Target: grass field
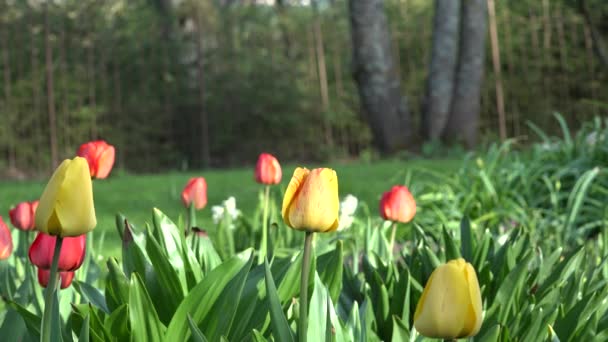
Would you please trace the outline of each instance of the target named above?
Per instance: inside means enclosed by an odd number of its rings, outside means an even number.
[[[204,176],[208,185],[208,206],[197,213],[198,224],[203,228],[212,224],[210,206],[219,204],[231,195],[237,198],[237,206],[248,218],[257,206],[258,194],[262,186],[253,181],[253,168],[241,168],[239,169],[220,169],[186,173],[174,172],[150,175],[111,175],[107,180],[94,180],[94,195],[98,224],[94,234],[98,238],[105,232],[105,241],[102,253],[107,255],[118,256],[120,246],[115,228],[115,214],[121,212],[133,223],[140,226],[150,221],[152,208],[157,207],[175,220],[184,213],[180,197],[181,190],[191,176]],[[358,162],[323,165],[334,168],[338,172],[340,197],[352,194],[368,204],[371,208],[375,208],[381,194],[395,184],[403,183],[408,170],[432,169],[441,172],[455,171],[462,162],[457,160],[384,160],[379,162],[365,163]],[[38,181],[0,182],[0,213],[8,224],[8,210],[18,202],[37,199],[43,190],[47,180]],[[283,182],[273,190],[276,201],[280,201],[278,190],[282,193],[290,178],[296,165],[283,165]]]

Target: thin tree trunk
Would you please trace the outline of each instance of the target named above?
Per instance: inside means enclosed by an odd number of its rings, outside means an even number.
[[[357,84],[360,98],[374,137],[374,143],[382,152],[392,152],[406,146],[410,139],[412,131],[410,115],[405,97],[401,93],[400,77],[395,72],[395,65],[393,60],[387,20],[382,0],[350,0],[349,4],[353,50],[354,78]]]
[[[126,132],[126,123],[124,118],[122,114],[122,99],[121,80],[121,76],[118,64],[113,66],[113,84],[115,108],[116,125],[121,128],[121,132]],[[117,157],[119,164],[123,167],[125,167],[125,162],[127,153],[128,145],[124,139],[124,134],[119,134],[120,140],[115,143],[119,144],[117,151]]]
[[[45,16],[44,28],[45,34],[45,62],[47,81],[47,102],[49,126],[49,138],[51,157],[51,165],[53,171],[58,165],[58,152],[57,139],[56,116],[54,98],[53,58],[53,54],[50,38],[49,7],[46,2],[44,6]]]
[[[61,43],[59,53],[59,64],[61,72],[61,105],[61,115],[60,119],[61,123],[61,128],[63,141],[62,142],[64,147],[70,147],[70,142],[69,111],[69,104],[68,77],[66,49],[67,37],[65,23],[62,23],[60,38]]]
[[[203,40],[202,18],[199,10],[197,13],[197,22],[198,34],[196,38],[198,53],[198,72],[199,92],[200,120],[201,130],[200,134],[201,142],[201,161],[204,168],[208,167],[210,163],[209,129],[208,126],[208,117],[204,102],[205,100],[204,63],[204,52],[202,38]]]
[[[2,45],[1,45],[4,68],[3,74],[4,78],[4,94],[7,111],[9,116],[7,125],[12,126],[14,114],[12,103],[12,84],[11,75],[10,54],[9,56],[10,49],[8,45],[8,38],[9,34],[8,30],[8,26],[5,26],[2,35]],[[9,132],[8,137],[7,152],[9,168],[14,169],[16,165],[15,144],[15,132]]]
[[[94,45],[91,45],[87,50],[87,60],[88,80],[89,102],[92,116],[90,120],[91,120],[91,130],[90,132],[92,139],[96,139],[98,135],[97,122],[97,109],[96,88],[95,66],[94,53]]]
[[[315,46],[319,79],[319,86],[321,98],[321,105],[324,124],[324,129],[325,141],[328,146],[332,146],[333,144],[332,139],[331,124],[329,118],[329,113],[330,103],[328,85],[326,64],[325,57],[323,33],[322,30],[320,20],[318,13],[315,13],[315,18],[313,26],[315,41]]]
[[[42,99],[40,84],[40,78],[38,66],[38,48],[35,34],[32,30],[30,37],[30,48],[32,87],[33,108],[36,115],[37,121],[34,134],[37,136],[36,143],[37,149],[47,145],[44,138],[44,132],[45,124],[43,118],[42,102],[41,97]],[[42,158],[36,158],[37,162],[35,166],[39,171],[46,167]],[[35,23],[37,18],[31,18],[31,23]]]
[[[284,0],[278,0],[275,2],[275,6],[278,22],[278,24],[281,36],[281,40],[283,41],[283,45],[284,53],[285,57],[290,58],[291,56],[291,47],[292,45],[287,24],[286,11]]]
[[[316,85],[317,74],[316,70],[317,70],[315,54],[314,34],[314,30],[312,28],[307,30],[307,36],[308,58],[308,74],[311,85],[311,87],[315,87]]]
[[[440,139],[443,133],[449,117],[458,58],[461,0],[435,0],[435,13],[433,23],[432,51],[429,75],[427,85],[426,97],[423,103],[422,130],[423,136],[428,139],[435,140]]]
[[[486,0],[468,0],[462,2],[462,10],[459,53],[459,65],[456,73],[454,94],[452,102],[450,117],[446,128],[445,137],[449,140],[463,140],[468,148],[472,148],[477,144],[479,125],[480,99],[485,57],[485,39],[487,27],[487,5]]]
[[[592,17],[590,13],[585,0],[579,0],[579,8],[585,20],[586,25],[586,29],[589,30],[589,34],[592,41],[593,50],[603,66],[608,69],[608,50],[605,45],[599,32],[596,28],[593,23]]]
[[[549,54],[550,52],[552,32],[551,22],[550,17],[551,19],[550,7],[549,0],[542,0],[543,16],[542,14],[543,24],[543,46],[545,50],[545,54]]]
[[[586,52],[587,62],[589,75],[590,85],[591,99],[594,104],[597,97],[595,87],[592,86],[595,80],[594,60],[593,55],[593,40],[591,30],[587,22],[584,22],[583,28],[584,30],[584,37]],[[597,116],[597,106],[593,104],[593,114]]]
[[[499,123],[499,132],[501,141],[506,140],[507,135],[504,98],[502,80],[501,71],[500,52],[496,19],[496,13],[494,0],[487,0],[488,12],[490,31],[490,39],[491,43],[492,57],[495,80],[496,103]]]

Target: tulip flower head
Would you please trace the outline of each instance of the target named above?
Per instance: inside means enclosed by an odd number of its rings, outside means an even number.
[[[187,209],[191,204],[198,210],[202,209],[206,206],[207,202],[207,185],[205,179],[202,177],[197,177],[195,178],[191,178],[186,185],[183,190],[181,196],[184,205]]]
[[[328,232],[335,231],[339,224],[338,211],[339,213],[338,181],[336,171],[326,168],[320,168],[309,171],[308,169],[297,167],[286,190],[283,201],[282,208],[282,215],[286,224],[292,228],[310,232]]]
[[[262,153],[259,157],[256,165],[255,172],[255,181],[262,184],[271,185],[280,183],[282,176],[282,172],[281,167],[277,159],[273,155],[266,153]]]
[[[53,174],[40,198],[40,202],[35,214],[36,229],[49,235],[68,236],[79,236],[92,230],[96,225],[96,219],[93,201],[92,185],[87,160],[76,156],[73,160],[65,159]]]
[[[414,199],[407,187],[403,186],[393,186],[391,190],[383,194],[380,203],[380,215],[386,220],[397,222],[407,223],[411,221],[415,215],[416,211],[416,204]]]
[[[482,301],[477,277],[474,268],[463,259],[459,258],[451,261],[436,268],[431,275],[418,302],[414,317],[414,326],[419,333],[427,337],[449,339],[475,336],[479,332],[482,322]]]
[[[12,225],[18,229],[25,231],[29,231],[35,229],[35,213],[39,203],[39,201],[33,201],[31,202],[22,202],[20,203],[9,211],[9,214]]]
[[[93,141],[82,144],[78,150],[77,155],[86,159],[89,165],[90,177],[99,179],[103,179],[107,178],[113,167],[115,160],[115,150],[114,146],[110,145],[104,140],[96,140],[98,141]]]
[[[60,289],[64,289],[70,286],[74,277],[75,273],[72,271],[62,271],[58,273],[60,276],[61,282]],[[46,288],[48,284],[50,276],[50,270],[46,270],[38,267],[38,279],[39,283],[42,287]]]
[[[12,236],[10,231],[8,227],[3,220],[1,215],[0,218],[0,260],[4,260],[10,257],[13,249],[13,245]]]
[[[86,242],[86,235],[64,238],[59,255],[58,270],[65,272],[70,271],[74,271],[82,265],[85,256]],[[50,270],[52,263],[54,250],[57,238],[43,233],[38,233],[29,250],[29,259],[34,265],[41,269]]]

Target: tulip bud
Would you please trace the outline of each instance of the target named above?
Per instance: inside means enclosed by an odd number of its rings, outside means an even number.
[[[26,231],[33,230],[35,227],[35,213],[37,206],[38,208],[39,201],[35,201],[31,202],[22,202],[20,203],[9,211],[9,214],[12,225],[18,229]]]
[[[312,232],[328,232],[336,230],[339,223],[338,214],[339,210],[338,183],[337,175],[334,170],[326,168],[320,168],[310,171],[307,169],[298,167],[295,171],[285,193],[282,206],[282,215],[286,224],[294,229]]]
[[[13,249],[13,245],[12,236],[10,231],[8,227],[4,222],[1,215],[0,218],[0,260],[4,260],[10,257]]]
[[[205,179],[202,177],[198,177],[194,178],[191,178],[186,185],[183,190],[181,196],[184,205],[187,209],[191,204],[195,207],[195,209],[199,210],[205,207],[207,203],[207,185]]]
[[[98,141],[93,141],[82,144],[78,150],[77,155],[86,159],[89,165],[90,177],[100,179],[105,179],[111,171],[115,161],[115,150],[114,146],[110,145],[104,140],[96,140]]]
[[[73,271],[69,271],[65,272],[63,271],[58,273],[61,279],[61,284],[59,288],[64,289],[70,286],[74,277],[75,273]],[[50,270],[46,270],[38,267],[38,280],[40,285],[45,288],[47,287],[50,277]]]
[[[416,202],[406,186],[393,186],[391,190],[383,194],[380,203],[380,215],[386,220],[407,223],[411,221],[415,215],[416,211]]]
[[[58,270],[63,271],[74,271],[82,265],[85,256],[86,242],[86,235],[82,235],[75,237],[69,237],[63,238],[58,264]],[[43,233],[39,233],[30,247],[28,255],[31,262],[39,268],[47,270],[51,268],[56,241],[57,238]]]
[[[40,202],[35,214],[36,229],[47,234],[65,237],[85,234],[93,229],[96,225],[95,211],[93,201],[92,184],[86,159],[76,156],[73,160],[64,160],[61,165],[57,168],[48,183],[41,197]]]
[[[418,302],[414,317],[414,326],[419,333],[427,337],[449,339],[475,336],[479,332],[482,322],[482,301],[477,277],[474,268],[463,259],[459,258],[451,261],[436,268],[431,275]]]
[[[262,184],[271,185],[280,183],[282,175],[281,167],[277,159],[273,155],[266,153],[262,153],[259,157],[256,165],[255,172],[255,181]]]

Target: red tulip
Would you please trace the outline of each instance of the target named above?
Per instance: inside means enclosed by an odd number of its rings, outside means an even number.
[[[192,204],[197,210],[201,209],[205,207],[207,203],[207,185],[205,180],[202,176],[190,179],[184,188],[182,192],[181,197],[185,207],[188,207]]]
[[[86,246],[86,235],[71,237],[64,237],[60,252],[58,266],[58,270],[63,271],[74,271],[80,267],[84,259]],[[29,258],[32,263],[41,269],[50,270],[52,263],[56,240],[56,236],[52,236],[39,232],[29,250]]]
[[[393,186],[391,190],[383,194],[380,203],[380,215],[386,220],[395,221],[405,223],[410,222],[416,214],[416,202],[406,186]]]
[[[21,230],[27,231],[35,229],[35,212],[39,202],[38,200],[30,202],[22,202],[9,211],[10,220],[13,226]]]
[[[115,150],[114,146],[110,145],[104,140],[98,140],[82,144],[77,153],[78,156],[83,157],[87,160],[92,178],[102,179],[107,178],[113,166],[115,159]]]
[[[255,178],[256,182],[263,184],[269,185],[276,184],[280,183],[282,175],[281,167],[277,159],[273,155],[266,153],[262,153],[259,157],[256,165],[255,172]]]
[[[75,273],[73,271],[69,271],[63,272],[59,272],[61,280],[61,289],[64,289],[70,286],[74,277]],[[38,267],[38,279],[39,283],[42,287],[46,288],[48,284],[50,276],[50,270],[46,270]]]
[[[0,217],[0,260],[3,260],[9,258],[11,254],[13,249],[13,245],[12,236],[10,231],[8,227],[4,222],[1,215]]]

